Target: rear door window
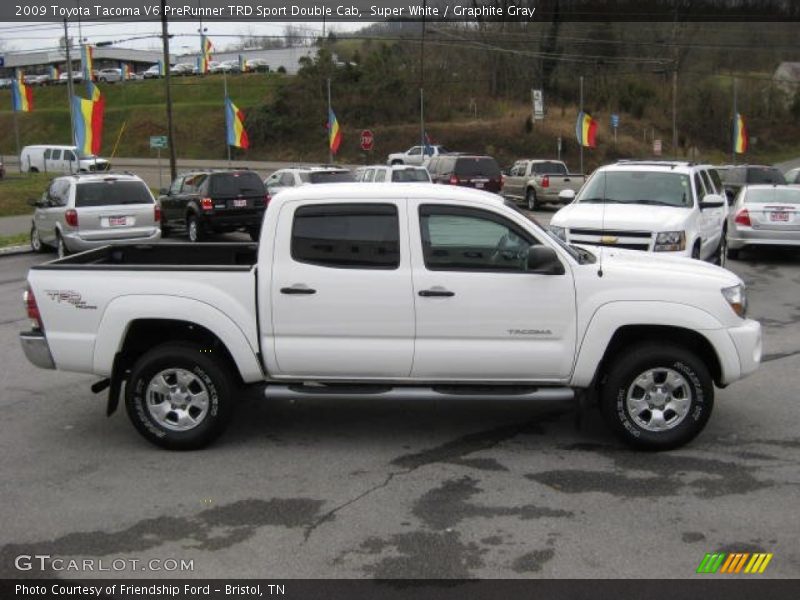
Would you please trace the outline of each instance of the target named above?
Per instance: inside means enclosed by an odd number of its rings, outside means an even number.
[[[51,158],[54,160],[60,160],[61,156],[61,150],[59,149],[53,149],[51,154]]]
[[[150,204],[154,202],[146,185],[140,181],[123,181],[111,179],[105,181],[85,183],[76,186],[76,197],[75,204],[76,208],[136,204]]]
[[[295,213],[292,233],[291,254],[295,261],[333,268],[366,269],[397,269],[400,263],[399,240],[399,220],[396,206],[385,204],[326,204],[299,207]]]
[[[374,182],[385,182],[386,176],[386,170],[384,169],[377,169],[375,173]]]

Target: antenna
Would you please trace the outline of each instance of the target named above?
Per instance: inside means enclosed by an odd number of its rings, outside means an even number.
[[[602,264],[604,252],[603,240],[605,227],[605,216],[607,200],[607,177],[605,172],[602,173],[603,179],[603,198],[601,213],[601,226],[600,237],[601,235],[599,250],[600,256],[598,262],[598,269],[597,273],[598,277],[602,278],[604,273],[603,272]]]

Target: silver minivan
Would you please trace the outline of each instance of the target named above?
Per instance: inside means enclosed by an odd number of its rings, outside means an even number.
[[[30,236],[32,250],[43,253],[49,248],[55,248],[61,258],[72,252],[79,252],[110,244],[141,243],[157,242],[161,236],[160,224],[161,214],[160,208],[146,184],[139,177],[129,174],[82,174],[54,178],[41,199],[29,202],[35,207]]]

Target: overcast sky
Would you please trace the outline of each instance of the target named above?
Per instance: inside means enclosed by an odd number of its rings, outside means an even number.
[[[160,32],[160,22],[123,22],[115,23],[86,21],[80,24],[80,32],[90,45],[105,41],[114,41],[118,47],[145,49],[160,49],[161,45]],[[63,32],[63,23],[20,23],[0,22],[0,48],[5,52],[55,49]],[[217,50],[224,50],[227,45],[239,41],[239,35],[250,33],[263,36],[281,36],[288,22],[263,23],[251,21],[233,22],[207,21],[202,24]],[[168,31],[175,36],[171,41],[171,51],[178,54],[185,52],[196,52],[199,45],[198,22],[170,22]],[[340,22],[326,25],[327,31],[351,31],[364,26],[363,23]],[[290,23],[312,35],[321,33],[322,23],[312,22]],[[77,41],[79,37],[79,23],[72,20],[69,24],[69,35]]]

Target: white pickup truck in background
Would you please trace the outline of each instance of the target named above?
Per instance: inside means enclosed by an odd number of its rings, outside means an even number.
[[[93,386],[95,393],[109,387],[109,414],[114,410],[123,387],[128,416],[144,437],[163,447],[180,449],[204,447],[222,433],[234,409],[238,385],[262,384],[267,398],[384,398],[568,400],[578,395],[597,399],[612,430],[629,444],[645,449],[669,449],[686,443],[702,430],[712,411],[715,384],[722,387],[753,372],[760,365],[761,325],[747,318],[743,281],[725,269],[696,261],[614,249],[588,250],[567,246],[496,195],[463,188],[422,184],[338,184],[301,187],[276,195],[265,214],[260,244],[183,244],[106,247],[31,268],[25,301],[33,330],[20,335],[28,360],[41,367],[96,374],[104,379]]]

